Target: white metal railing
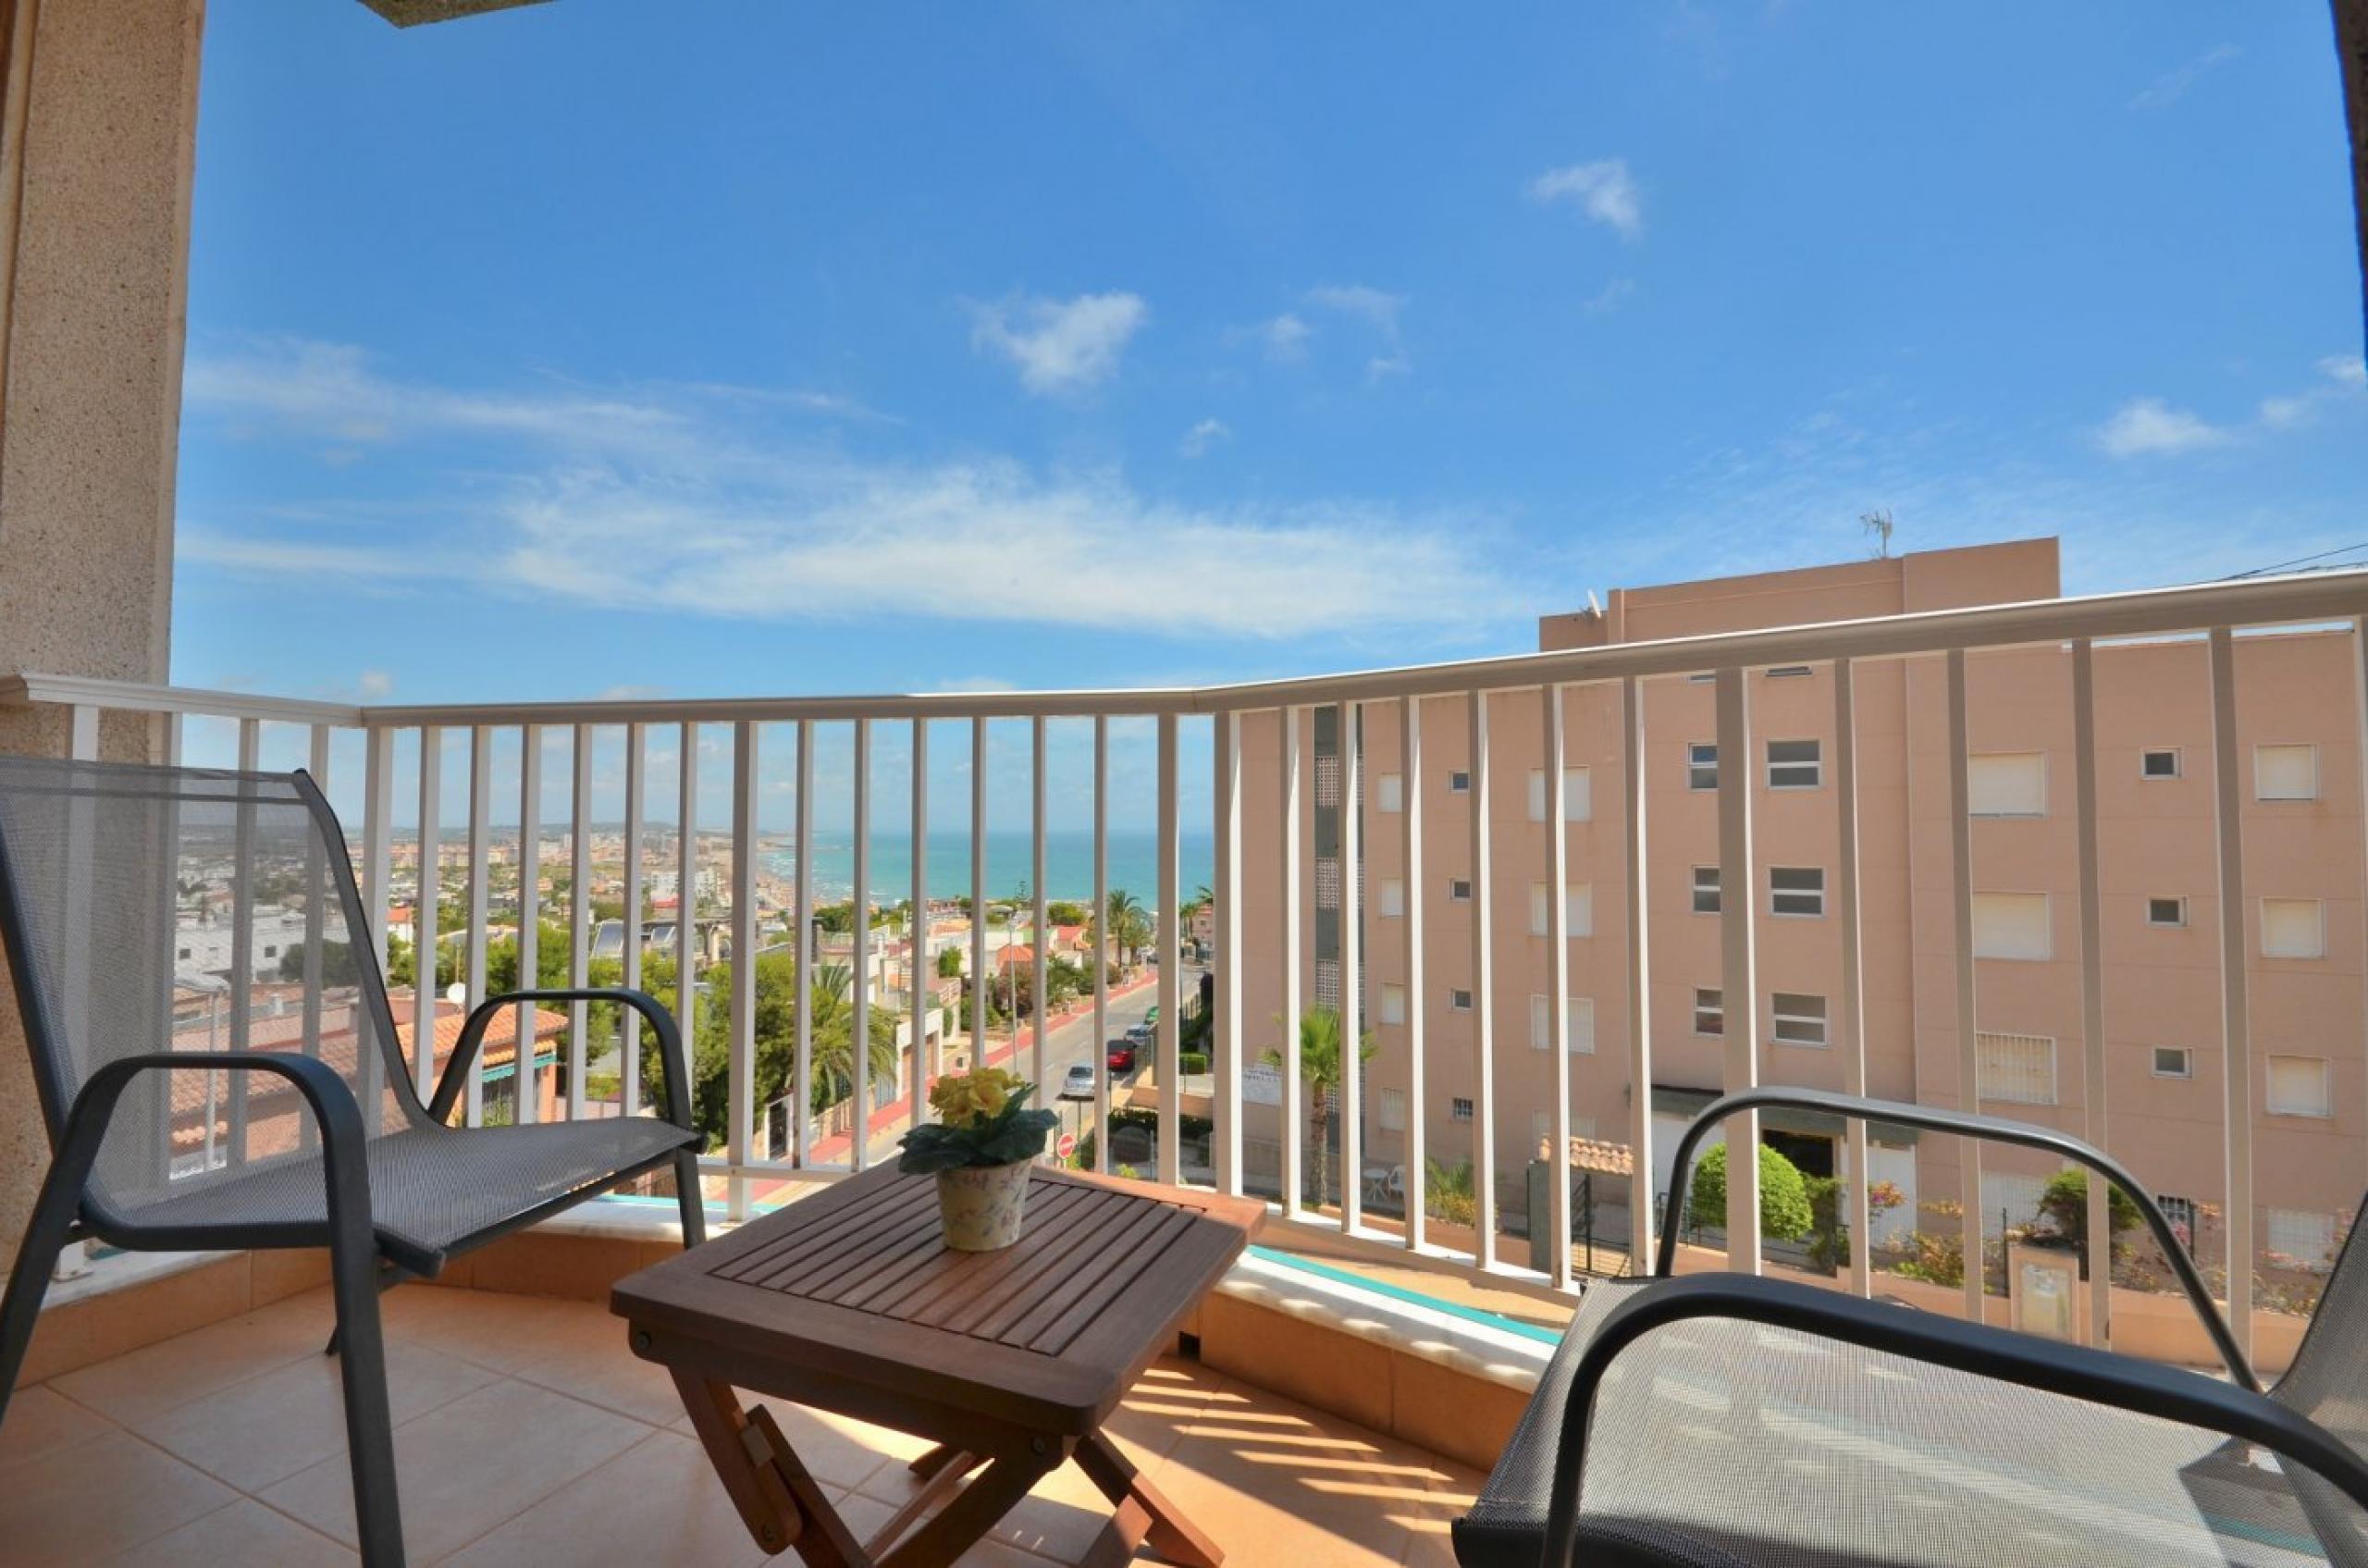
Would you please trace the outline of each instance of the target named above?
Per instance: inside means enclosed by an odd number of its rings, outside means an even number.
[[[703,727],[727,727],[732,756],[727,897],[716,900],[739,959],[765,942],[757,908],[761,766],[768,728],[785,730],[795,752],[795,998],[791,1138],[780,1158],[758,1134],[755,964],[734,962],[728,998],[728,1123],[708,1163],[735,1215],[766,1185],[862,1167],[874,1156],[869,1036],[874,902],[908,895],[906,1117],[922,1115],[930,1035],[930,884],[928,757],[932,725],[968,725],[971,1040],[988,1040],[987,858],[991,723],[1025,722],[1030,733],[1032,1077],[1046,1077],[1049,833],[1048,740],[1051,725],[1091,725],[1094,951],[1092,1046],[1096,1164],[1110,1167],[1108,894],[1114,719],[1152,723],[1157,898],[1156,1169],[1182,1174],[1180,759],[1187,726],[1209,721],[1215,912],[1210,1179],[1244,1191],[1245,1080],[1265,1027],[1248,1015],[1252,986],[1272,990],[1275,1030],[1288,1044],[1310,1003],[1314,795],[1305,779],[1320,708],[1331,710],[1338,772],[1338,1171],[1337,1207],[1310,1203],[1307,1082],[1298,1050],[1281,1049],[1273,1119],[1250,1134],[1276,1145],[1279,1219],[1434,1266],[1539,1279],[1503,1253],[1509,1206],[1499,1182],[1501,1105],[1500,994],[1521,967],[1494,908],[1498,891],[1529,882],[1496,832],[1493,766],[1529,698],[1546,783],[1547,1035],[1552,1056],[1548,1192],[1547,1287],[1572,1280],[1570,840],[1564,799],[1571,694],[1594,689],[1611,704],[1621,772],[1621,919],[1597,923],[1624,945],[1625,1040],[1600,1057],[1626,1074],[1631,1250],[1641,1257],[1655,1226],[1653,979],[1646,715],[1664,682],[1708,677],[1714,718],[1721,1001],[1720,1091],[1756,1087],[1769,1056],[1760,1033],[1751,676],[1773,665],[1813,664],[1832,680],[1833,922],[1841,974],[1829,1038],[1846,1090],[1868,1087],[1861,885],[1860,677],[1883,663],[1939,661],[1945,700],[1955,1080],[1929,1086],[1943,1101],[1979,1100],[1969,655],[2039,645],[2068,652],[2078,863],[2080,1115],[2070,1128],[2109,1146],[2094,647],[2135,639],[2199,639],[2209,698],[2222,1059],[2251,1062],[2236,648],[2255,629],[2329,624],[2349,632],[2356,697],[2341,723],[2368,755],[2368,667],[2361,663],[2368,574],[2347,572],[1980,608],[1243,685],[1139,690],[356,706],[28,674],[0,681],[0,704],[63,706],[75,755],[96,755],[101,712],[154,715],[160,756],[180,759],[191,718],[234,725],[236,763],[257,766],[266,728],[303,731],[310,767],[326,780],[337,735],[364,736],[360,872],[375,947],[388,953],[399,735],[415,735],[422,847],[414,907],[422,980],[413,1071],[433,1083],[435,957],[446,927],[441,773],[448,745],[468,747],[463,982],[471,1005],[487,994],[496,737],[518,738],[518,966],[527,984],[536,971],[545,735],[569,739],[569,976],[589,973],[596,747],[623,735],[623,976],[638,984],[648,920],[648,746],[670,733],[678,747],[675,953],[685,1047],[697,1050],[703,833],[697,812]],[[845,727],[852,745],[852,1139],[828,1161],[813,1117],[815,747],[829,726]],[[1406,999],[1390,1069],[1404,1080],[1406,1200],[1396,1221],[1367,1214],[1362,1154],[1372,1130],[1360,1031],[1381,1010],[1366,974],[1393,966]],[[871,885],[875,748],[883,726],[909,727],[911,884],[893,891]],[[2222,1181],[2230,1259],[2251,1259],[2256,1201],[2252,1071],[2224,1072]],[[1467,1247],[1439,1245],[1422,1173],[1447,1142],[1432,1121],[1441,1088],[1471,1128],[1474,1216]],[[1386,945],[1363,918],[1361,871],[1378,821],[1364,784],[1397,762],[1403,925]],[[1433,825],[1436,772],[1424,703],[1462,707],[1468,820]],[[1730,1167],[1725,1233],[1733,1266],[1760,1266],[1756,1163]],[[1868,1132],[1849,1130],[1849,1234],[1868,1237]],[[587,1115],[586,1008],[571,1009],[565,1116]],[[1982,1257],[1979,1152],[1960,1164],[1963,1256]],[[1470,1014],[1432,1006],[1433,968],[1463,953]],[[651,1091],[632,1048],[622,1053],[618,1113],[645,1114]],[[1440,902],[1425,871],[1464,853],[1470,901]],[[2251,1347],[2251,1270],[2231,1266],[2226,1288],[2239,1340]],[[1369,754],[1360,739],[1368,708],[1397,722],[1395,759]],[[519,1117],[532,1120],[533,1019],[521,1018]],[[1870,1290],[1869,1248],[1856,1244],[1846,1277],[1854,1290]],[[1252,724],[1274,739],[1264,772],[1247,762]],[[1986,1269],[1967,1267],[1967,1310],[1981,1311]],[[2090,1279],[2093,1324],[2108,1322],[2108,1278]],[[484,1115],[481,1064],[467,1087],[465,1117]],[[2107,1220],[2102,1186],[2089,1195],[2091,1235]],[[1748,1115],[1730,1132],[1756,1143]]]

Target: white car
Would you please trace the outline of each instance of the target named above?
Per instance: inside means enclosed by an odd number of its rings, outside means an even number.
[[[1072,1063],[1067,1068],[1060,1094],[1062,1098],[1091,1099],[1094,1092],[1094,1076],[1092,1065],[1089,1062]]]

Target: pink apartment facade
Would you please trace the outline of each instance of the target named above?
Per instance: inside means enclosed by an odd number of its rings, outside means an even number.
[[[2368,1074],[2364,1074],[2360,652],[2347,628],[2241,637],[2236,643],[2256,1251],[2312,1266],[2333,1246],[2368,1183]],[[1754,886],[1720,886],[1713,689],[1705,678],[1645,683],[1646,872],[1656,1192],[1665,1192],[1674,1132],[1722,1083],[1721,899],[1748,895],[1755,910],[1760,1081],[1842,1090],[1834,675],[1820,664],[1754,671],[1748,677]],[[2100,645],[2094,656],[2107,1143],[2209,1248],[2226,1188],[2221,961],[2211,698],[2203,640]],[[2087,1117],[2069,649],[2055,647],[1971,654],[1967,674],[1980,1109],[2082,1132]],[[1368,704],[1362,716],[1360,1004],[1376,1044],[1363,1097],[1363,1179],[1404,1159],[1409,1105],[1420,1101],[1428,1156],[1453,1166],[1475,1157],[1469,698],[1423,700],[1424,865],[1404,866],[1398,705]],[[1941,660],[1861,661],[1855,668],[1864,1012],[1868,1093],[1939,1105],[1961,1105],[1946,701]],[[1524,1225],[1523,1172],[1552,1126],[1545,698],[1527,692],[1489,698],[1495,1164],[1507,1224]],[[2057,598],[2056,541],[2040,539],[1611,593],[1602,609],[1541,619],[1541,650]],[[1626,1142],[1632,1101],[1622,693],[1610,685],[1564,688],[1572,1132]],[[1303,942],[1302,994],[1312,1004],[1338,998],[1338,953],[1337,720],[1302,721],[1301,874],[1317,939]],[[1879,1242],[1913,1228],[1954,1229],[1918,1206],[1965,1196],[1956,1141],[1893,1133],[1873,1143],[1869,1167],[1908,1200],[1875,1224]],[[1271,711],[1244,719],[1242,866],[1252,888],[1275,879],[1280,855],[1279,721]],[[1243,900],[1245,1060],[1277,1043],[1282,1006],[1276,899]],[[2053,1162],[2029,1152],[1987,1150],[1980,1187],[1986,1228],[2029,1220]],[[1847,1175],[1847,1141],[1815,1117],[1770,1113],[1762,1132],[1812,1174]],[[1276,1115],[1252,1085],[1245,1111],[1245,1169],[1272,1179]],[[1418,996],[1407,988],[1403,909],[1414,876],[1423,879],[1425,976]],[[1406,1019],[1420,1007],[1428,1070],[1410,1081]]]

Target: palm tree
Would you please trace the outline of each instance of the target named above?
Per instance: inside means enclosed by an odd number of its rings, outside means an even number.
[[[1314,1007],[1301,1013],[1299,1027],[1300,1076],[1317,1147],[1315,1204],[1319,1210],[1329,1204],[1330,1136],[1332,1102],[1343,1078],[1339,1014],[1332,1008]],[[1360,1064],[1369,1061],[1378,1048],[1372,1030],[1361,1032],[1358,1053]],[[1269,1048],[1261,1058],[1268,1065],[1280,1067],[1283,1059],[1279,1048]],[[1344,1173],[1346,1179],[1355,1179],[1355,1173]]]
[[[1131,967],[1141,951],[1153,939],[1152,922],[1141,901],[1124,889],[1113,889],[1107,894],[1103,931],[1097,933],[1097,940],[1105,941],[1116,950],[1123,965]]]
[[[816,967],[810,987],[811,1065],[817,1085],[823,1089],[822,1104],[829,1104],[852,1093],[856,1062],[853,1044],[852,980],[849,966],[834,963]],[[898,1057],[894,1018],[883,1008],[871,1008],[867,1068],[874,1083],[894,1075]]]

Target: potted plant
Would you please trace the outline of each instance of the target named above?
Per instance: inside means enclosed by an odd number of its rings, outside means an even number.
[[[1002,1068],[975,1068],[968,1073],[940,1078],[931,1088],[930,1101],[940,1120],[911,1129],[900,1141],[899,1169],[906,1175],[935,1175],[944,1239],[950,1248],[968,1252],[988,1252],[1008,1247],[1019,1240],[1029,1167],[1042,1152],[1046,1136],[1058,1121],[1054,1110],[1025,1106],[1034,1086]]]

